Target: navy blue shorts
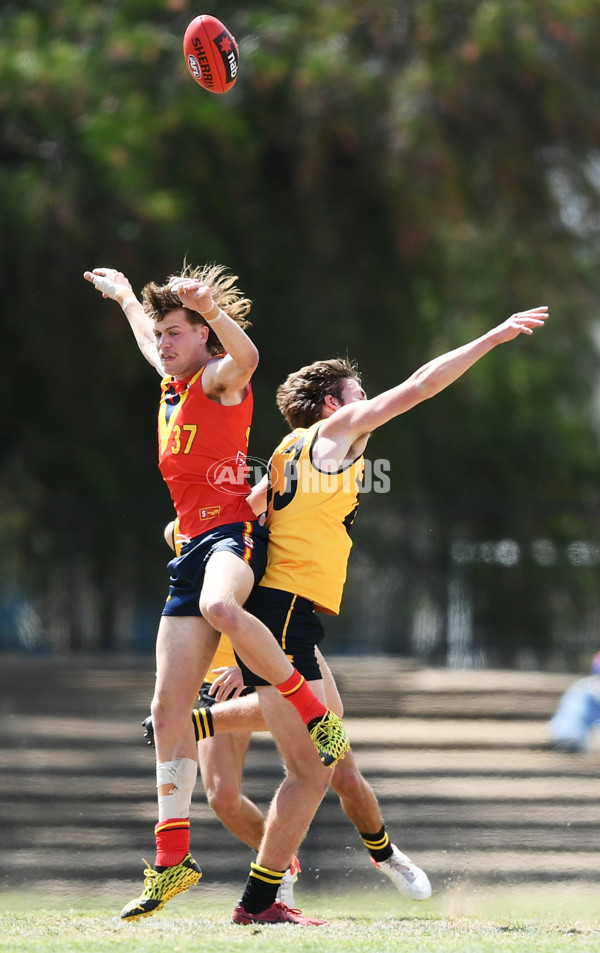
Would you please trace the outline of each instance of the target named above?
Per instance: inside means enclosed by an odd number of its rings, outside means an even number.
[[[315,653],[315,645],[319,644],[325,635],[325,630],[312,602],[295,594],[258,585],[253,590],[244,606],[247,611],[258,618],[269,628],[287,656],[295,667],[308,681],[321,679],[322,675]],[[266,681],[250,671],[235,653],[244,677],[244,684],[248,686],[267,685]]]
[[[166,616],[201,616],[199,598],[203,583],[206,563],[215,552],[231,552],[247,563],[253,571],[256,584],[262,577],[266,568],[268,529],[256,521],[251,523],[239,522],[223,525],[194,538],[182,546],[180,555],[173,558],[168,564],[170,575],[169,593],[162,614]]]

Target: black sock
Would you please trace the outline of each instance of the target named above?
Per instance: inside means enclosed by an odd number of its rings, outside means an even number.
[[[367,833],[360,833],[360,837],[371,856],[377,862],[386,860],[391,857],[393,852],[389,837],[385,830],[385,825],[378,832],[373,834]]]
[[[282,881],[285,871],[275,871],[261,867],[252,862],[250,872],[243,895],[240,902],[242,907],[249,913],[259,913],[270,907],[275,901],[278,889]]]

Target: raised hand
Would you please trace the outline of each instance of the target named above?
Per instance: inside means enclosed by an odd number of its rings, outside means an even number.
[[[495,329],[497,332],[502,334],[501,341],[508,341],[514,338],[521,333],[532,335],[536,327],[542,327],[549,316],[547,306],[540,306],[535,308],[513,314],[504,322]]]
[[[184,278],[174,278],[170,284],[170,288],[174,294],[178,296],[184,306],[192,310],[202,313],[211,311],[213,307],[213,301],[211,292],[208,286],[197,280]]]
[[[128,291],[133,295],[132,287],[129,281],[122,272],[116,270],[116,269],[102,267],[84,272],[84,278],[93,284],[96,289],[101,292],[104,298],[109,298],[119,302],[123,297],[123,292]]]

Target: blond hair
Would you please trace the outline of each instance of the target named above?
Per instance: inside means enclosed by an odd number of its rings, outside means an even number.
[[[213,301],[244,330],[251,324],[246,318],[251,309],[252,301],[245,297],[235,283],[238,279],[237,275],[231,274],[226,266],[214,263],[206,264],[199,267],[189,265],[184,261],[181,273],[170,276],[165,284],[161,285],[151,282],[144,287],[141,294],[144,310],[154,323],[162,321],[168,313],[176,310],[183,309],[190,324],[209,325],[209,333],[206,346],[210,354],[219,354],[224,352],[224,348],[213,330],[205,319],[197,312],[184,307],[179,297],[171,291],[170,283],[177,277],[196,279],[210,288]]]

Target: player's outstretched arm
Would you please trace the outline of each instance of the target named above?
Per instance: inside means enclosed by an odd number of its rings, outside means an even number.
[[[94,285],[96,289],[102,293],[103,297],[112,299],[120,305],[130,325],[139,348],[143,355],[162,376],[163,371],[155,342],[152,321],[145,313],[142,305],[137,298],[129,281],[123,273],[111,268],[100,267],[84,273],[84,278]]]
[[[327,420],[327,427],[344,427],[350,443],[427,399],[439,393],[455,381],[491,350],[500,344],[510,341],[522,334],[531,335],[536,328],[543,327],[548,317],[548,307],[542,306],[525,311],[515,313],[499,325],[473,341],[434,359],[422,366],[401,384],[370,399],[346,405]]]
[[[210,288],[196,279],[174,278],[171,287],[178,296],[185,307],[198,312],[209,324],[223,346],[226,353],[225,359],[209,365],[203,379],[205,390],[207,385],[216,392],[239,392],[250,380],[258,364],[259,358],[258,350],[244,330],[213,302]]]

